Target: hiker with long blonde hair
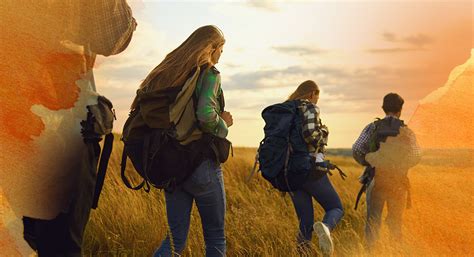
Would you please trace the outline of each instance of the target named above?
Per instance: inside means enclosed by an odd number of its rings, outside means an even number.
[[[226,243],[224,231],[225,199],[223,176],[220,165],[227,157],[219,142],[227,142],[228,129],[233,123],[232,115],[224,110],[224,101],[219,71],[213,66],[219,62],[225,41],[223,34],[217,27],[210,25],[198,28],[178,47],[168,54],[162,62],[152,70],[140,86],[132,106],[131,117],[124,127],[125,148],[136,169],[144,179],[145,184],[150,184],[165,191],[168,228],[168,233],[153,256],[179,256],[184,250],[188,234],[192,207],[194,201],[200,214],[206,248],[206,256],[226,256]],[[133,137],[137,138],[149,132],[154,133],[153,129],[161,133],[158,139],[140,147],[139,153],[160,144],[160,146],[145,163],[141,166],[142,161],[134,161],[134,157],[150,156],[149,154],[133,155]],[[131,188],[130,183],[124,179],[125,184]]]
[[[303,116],[302,129],[304,139],[306,143],[313,162],[316,163],[317,170],[313,171],[299,190],[295,191],[290,194],[292,200],[299,220],[299,229],[298,242],[300,247],[304,250],[308,250],[313,230],[319,239],[319,246],[325,257],[333,254],[333,243],[330,233],[341,219],[344,213],[340,198],[331,183],[325,170],[329,169],[331,164],[325,160],[325,148],[327,144],[329,131],[327,127],[322,124],[320,117],[320,111],[317,105],[320,91],[318,86],[314,81],[308,80],[298,86],[298,88],[289,96],[288,100],[299,100],[298,107]],[[314,215],[312,197],[323,207],[325,214],[322,220],[314,223]]]

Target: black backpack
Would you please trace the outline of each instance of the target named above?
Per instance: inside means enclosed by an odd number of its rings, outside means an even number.
[[[314,161],[310,156],[307,145],[303,137],[302,130],[302,123],[303,119],[302,114],[298,108],[300,101],[294,100],[269,106],[263,110],[262,116],[265,121],[264,133],[265,137],[261,142],[258,151],[258,156],[259,168],[264,178],[271,183],[273,187],[283,192],[290,192],[299,190],[308,177],[315,169]],[[322,171],[319,175],[323,176]]]
[[[179,141],[175,139],[173,127],[169,128],[146,128],[142,138],[130,140],[126,138],[122,138],[124,145],[121,166],[121,176],[123,181],[127,187],[136,190],[145,187],[145,191],[149,191],[151,185],[160,189],[167,189],[171,190],[186,180],[191,175],[194,170],[208,155],[202,150],[207,148],[202,140],[195,141],[187,145],[181,145]],[[130,159],[135,169],[144,180],[138,186],[133,187],[125,175],[125,169],[128,156]],[[139,114],[139,110],[131,113],[129,119],[132,119]],[[124,127],[126,130],[127,124]]]
[[[123,181],[128,188],[136,190],[143,188],[148,192],[151,186],[172,191],[179,185],[183,183],[205,159],[215,159],[224,162],[228,158],[217,151],[216,143],[226,139],[219,140],[214,136],[200,131],[195,114],[196,107],[198,99],[194,92],[196,84],[200,83],[205,67],[200,69],[193,69],[186,83],[179,87],[166,88],[137,94],[138,105],[130,114],[124,126],[122,140],[124,144],[121,167],[121,176]],[[138,186],[133,187],[125,174],[127,156],[131,160],[134,167],[143,180]],[[178,101],[183,110],[177,117],[173,118],[171,114]],[[186,85],[190,91],[186,97],[184,92]]]

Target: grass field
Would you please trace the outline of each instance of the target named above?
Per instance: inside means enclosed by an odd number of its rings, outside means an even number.
[[[474,256],[473,224],[474,198],[472,152],[466,155],[428,152],[421,164],[411,170],[413,208],[406,211],[405,215],[403,248],[397,250],[388,239],[385,232],[379,248],[371,256]],[[257,174],[248,184],[246,179],[253,164],[256,149],[246,148],[236,148],[234,156],[223,166],[227,200],[226,229],[228,256],[296,256],[295,241],[298,222],[289,196],[283,197]],[[84,248],[86,256],[150,256],[166,234],[167,229],[163,193],[154,189],[148,194],[142,191],[133,191],[126,188],[121,181],[119,173],[121,148],[121,143],[116,142],[98,209],[93,212],[87,229]],[[363,230],[364,230],[365,200],[357,212],[353,209],[355,197],[359,187],[357,179],[361,169],[349,156],[332,156],[328,157],[348,174],[348,179],[343,182],[337,174],[330,178],[342,198],[346,215],[333,233],[335,245],[335,256],[370,256],[365,252]],[[199,215],[196,208],[193,208],[190,232],[184,256],[204,256],[204,244]],[[317,220],[323,216],[322,209],[315,203],[315,215]],[[126,171],[130,174],[134,173],[130,165]],[[313,238],[314,248],[317,248],[317,240]],[[450,160],[442,163],[441,159]]]

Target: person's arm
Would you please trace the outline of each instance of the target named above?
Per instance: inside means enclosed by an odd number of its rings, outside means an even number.
[[[410,168],[418,164],[421,160],[422,155],[422,151],[417,142],[415,133],[407,127],[408,132],[409,144],[409,150],[407,158],[408,165]]]
[[[221,138],[225,138],[228,133],[228,128],[226,123],[220,116],[220,112],[221,112],[218,101],[218,97],[220,92],[220,75],[215,73],[211,70],[207,70],[203,76],[201,85],[200,89],[198,93],[198,99],[199,98],[196,110],[196,114],[201,128],[203,132],[207,132],[212,134]]]
[[[303,102],[302,106],[303,120],[303,126],[302,130],[304,139],[306,143],[312,146],[317,152],[321,152],[322,148],[324,148],[327,141],[328,132],[326,127],[321,125],[320,116],[319,118],[320,113],[319,108],[313,104],[308,102]]]
[[[366,154],[369,152],[369,142],[371,135],[374,131],[374,124],[372,123],[365,127],[359,137],[355,142],[352,147],[353,157],[358,163],[364,166],[370,166],[370,165],[365,159]]]

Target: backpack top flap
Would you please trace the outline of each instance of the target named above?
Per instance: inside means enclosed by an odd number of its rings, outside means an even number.
[[[273,136],[287,138],[289,137],[291,126],[294,122],[293,120],[295,116],[298,112],[297,105],[298,107],[298,101],[285,101],[287,102],[272,105],[264,109],[262,113],[262,116],[265,122],[264,132],[266,137]]]
[[[137,91],[138,106],[135,110],[131,112],[129,117],[125,123],[122,136],[124,140],[130,139],[130,140],[142,138],[143,134],[150,128],[167,129],[172,128],[174,124],[184,112],[190,97],[189,93],[191,90],[191,96],[195,86],[197,78],[199,74],[199,69],[194,69],[190,74],[191,77],[181,86],[162,88],[155,90],[147,90],[146,88]]]
[[[181,87],[170,87],[166,88],[161,88],[157,90],[153,90],[148,92],[143,92],[139,93],[139,107],[141,116],[148,127],[153,128],[161,128],[166,129],[171,127],[171,121],[170,117],[169,112],[170,105],[174,102],[178,94],[181,90]]]

